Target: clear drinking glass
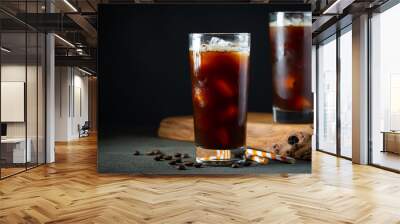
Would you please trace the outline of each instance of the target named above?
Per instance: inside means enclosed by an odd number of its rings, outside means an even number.
[[[311,30],[312,20],[312,16],[311,12],[275,12],[270,14],[269,32],[272,60],[273,100],[273,116],[275,122],[284,123],[311,123],[313,120],[313,96],[311,88],[311,54],[312,48],[311,43],[312,35]]]
[[[212,165],[226,165],[236,162],[244,161],[244,151],[246,147],[247,96],[250,47],[250,33],[193,33],[189,35],[189,54],[192,85],[192,97],[194,113],[194,123],[196,154],[196,161]]]

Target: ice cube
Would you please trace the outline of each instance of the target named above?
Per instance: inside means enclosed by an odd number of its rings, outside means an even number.
[[[287,76],[279,76],[275,78],[274,83],[275,81],[275,86],[277,86],[276,90],[275,90],[277,94],[280,98],[288,100],[289,99],[293,97],[294,91],[298,88],[296,85],[296,77],[290,74],[285,75]]]
[[[229,84],[227,81],[223,80],[216,80],[215,83],[216,87],[220,94],[226,97],[231,97],[235,96],[235,92],[234,88],[230,85]]]
[[[228,41],[226,41],[220,38],[216,37],[212,37],[208,45],[208,50],[212,51],[215,50],[228,50],[230,46],[231,48],[233,45],[233,43]]]
[[[237,118],[238,113],[238,109],[237,106],[233,105],[229,105],[231,106],[228,106],[224,112],[224,115],[222,115],[226,118],[231,119]]]
[[[196,87],[195,86],[194,93],[194,98],[195,102],[200,108],[204,108],[206,106],[206,102],[205,91],[203,89]]]
[[[296,78],[292,75],[288,75],[287,78],[286,77],[284,84],[285,82],[285,88],[289,90],[294,89],[296,82]]]
[[[220,38],[214,37],[212,37],[209,43],[209,45],[214,46],[212,45],[224,46],[228,46],[229,43],[231,43]]]
[[[305,109],[311,109],[312,107],[312,103],[307,99],[303,96],[298,96],[295,101],[295,107],[300,110]]]

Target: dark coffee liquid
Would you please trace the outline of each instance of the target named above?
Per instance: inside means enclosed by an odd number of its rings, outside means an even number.
[[[241,147],[245,145],[246,136],[247,104],[247,93],[249,54],[248,52],[232,51],[190,51],[190,59],[192,86],[192,96],[194,112],[195,141],[196,145],[209,149],[227,149]]]
[[[273,102],[274,106],[282,110],[293,111],[311,111],[313,108],[313,97],[311,87],[311,31],[311,26],[270,26],[270,40],[272,56],[273,80]]]

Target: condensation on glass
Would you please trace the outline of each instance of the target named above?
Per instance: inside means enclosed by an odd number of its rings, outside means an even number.
[[[250,49],[250,34],[246,33],[201,33],[189,35],[189,54],[192,85],[192,96],[194,112],[194,123],[196,154],[196,161],[212,165],[227,165],[233,162],[244,161],[244,151],[246,147],[247,96],[248,88],[248,76]]]

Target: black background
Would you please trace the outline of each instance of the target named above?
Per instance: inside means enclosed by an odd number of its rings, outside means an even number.
[[[139,4],[135,5],[99,5],[98,30],[99,118],[99,138],[107,136],[113,133],[124,132],[138,126],[157,126],[163,117],[192,114],[191,87],[188,59],[188,33],[215,32],[246,32],[251,33],[251,54],[248,111],[267,112],[272,111],[272,102],[271,65],[269,53],[268,26],[268,15],[269,11],[302,10],[309,10],[309,5],[266,5],[256,4],[239,5],[235,4],[227,5],[192,5],[184,4],[176,5]]]

